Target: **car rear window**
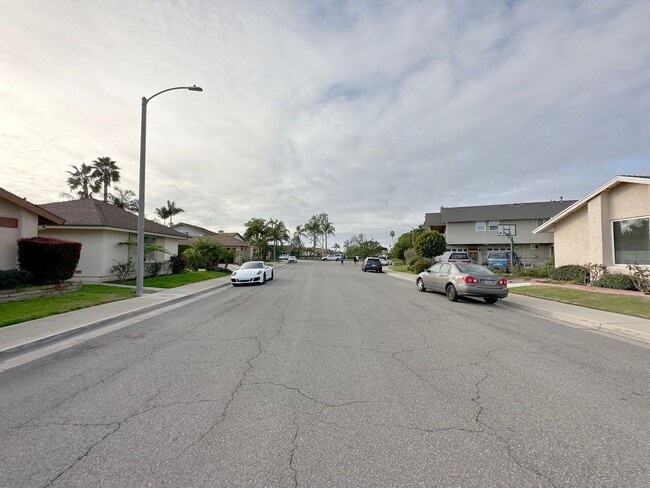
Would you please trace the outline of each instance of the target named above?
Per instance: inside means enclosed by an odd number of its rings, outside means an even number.
[[[467,253],[453,253],[450,255],[450,259],[469,259],[469,257]]]
[[[370,262],[379,262],[379,258],[368,258],[367,260],[368,264]]]
[[[504,252],[495,252],[489,254],[488,258],[493,259],[509,259],[509,257],[508,253]]]

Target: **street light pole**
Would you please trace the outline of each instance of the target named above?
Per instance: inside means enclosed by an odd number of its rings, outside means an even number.
[[[413,227],[409,225],[403,224],[403,226],[409,227],[411,230],[412,243],[412,247],[414,247],[414,227]]]
[[[145,204],[145,175],[146,143],[146,129],[147,105],[150,100],[159,95],[168,91],[184,89],[192,91],[204,91],[201,87],[195,85],[191,86],[175,87],[163,90],[155,94],[148,98],[142,97],[141,128],[140,155],[139,190],[138,217],[136,264],[136,296],[139,297],[143,295],[144,266],[144,246]]]

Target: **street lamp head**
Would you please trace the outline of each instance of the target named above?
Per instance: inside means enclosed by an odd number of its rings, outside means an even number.
[[[187,89],[191,91],[196,91],[201,92],[204,90],[201,87],[195,85],[187,87]]]

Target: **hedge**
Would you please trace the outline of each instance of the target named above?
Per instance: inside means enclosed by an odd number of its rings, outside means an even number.
[[[33,276],[33,283],[38,285],[62,282],[73,277],[79,260],[81,249],[81,243],[52,238],[35,237],[18,239],[18,259],[21,270],[30,272]]]

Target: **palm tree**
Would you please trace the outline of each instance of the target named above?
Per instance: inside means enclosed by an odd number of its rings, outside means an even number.
[[[329,253],[328,244],[328,236],[332,236],[335,234],[335,230],[336,230],[332,223],[327,220],[325,220],[322,224],[321,230],[323,234],[325,245],[325,249],[327,253]]]
[[[244,224],[246,228],[244,235],[245,240],[253,242],[258,251],[258,257],[262,256],[261,255],[261,245],[266,239],[266,235],[268,227],[265,220],[260,218],[251,218],[248,222]]]
[[[169,225],[172,226],[173,224],[172,220],[173,216],[183,212],[185,210],[179,207],[176,207],[175,203],[176,202],[167,200],[167,207],[169,214],[169,219],[170,221]]]
[[[314,215],[310,219],[308,223],[303,226],[304,231],[311,237],[313,244],[313,254],[316,255],[316,247],[319,242],[318,238],[322,235],[321,226],[321,220],[319,216]]]
[[[137,213],[139,204],[134,191],[130,190],[125,190],[119,187],[115,187],[116,194],[114,196],[113,194],[109,195],[109,203],[117,207],[128,211],[133,213]]]
[[[103,201],[108,204],[108,189],[112,182],[119,182],[120,178],[119,168],[116,162],[109,157],[101,157],[93,161],[92,169],[93,168],[92,178],[96,178],[98,186],[103,187],[104,196]]]
[[[288,241],[290,237],[285,225],[283,221],[273,220],[275,219],[270,219],[268,223],[268,235],[273,241],[274,246],[273,251],[273,256],[274,262],[276,259],[276,245],[279,240],[282,246],[284,241]]]
[[[167,207],[163,206],[164,207],[156,208],[155,211],[156,215],[160,218],[163,219],[163,225],[167,225],[166,220],[171,217],[171,216]]]
[[[101,187],[97,182],[93,180],[93,167],[84,163],[79,167],[71,165],[74,171],[67,171],[71,175],[67,180],[67,184],[70,186],[71,190],[77,190],[77,196],[81,199],[85,199],[92,198],[92,194],[100,191]]]
[[[166,220],[169,219],[169,226],[173,226],[172,218],[173,216],[185,211],[182,208],[176,207],[175,202],[167,200],[167,205],[160,208],[156,208],[156,214],[161,218],[162,218],[166,226]]]

